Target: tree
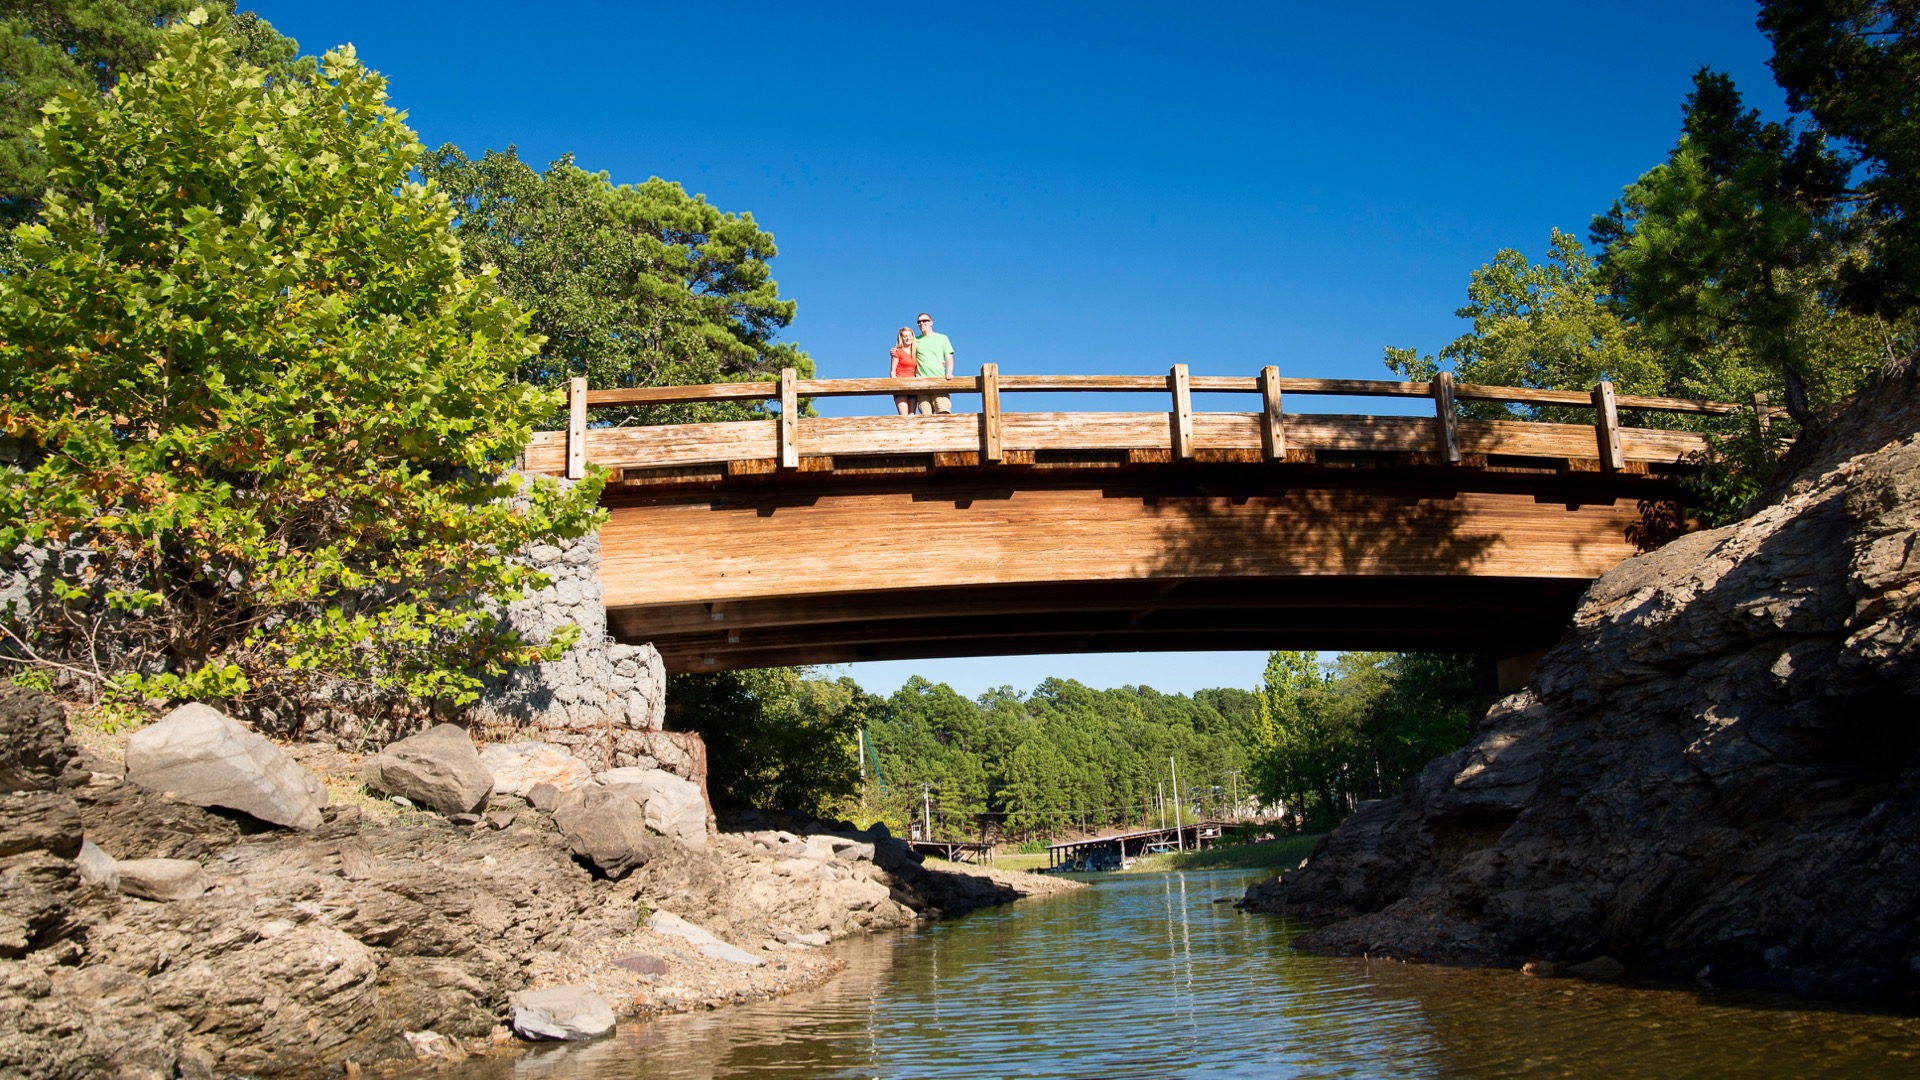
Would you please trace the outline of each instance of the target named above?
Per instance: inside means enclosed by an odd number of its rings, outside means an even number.
[[[1682,137],[1669,158],[1628,187],[1609,212],[1595,219],[1591,239],[1602,248],[1602,271],[1611,282],[1613,306],[1643,329],[1663,352],[1691,356],[1723,356],[1732,349],[1744,351],[1782,382],[1788,411],[1804,422],[1811,406],[1809,380],[1830,400],[1854,389],[1820,378],[1829,372],[1813,363],[1810,328],[1829,317],[1817,286],[1838,258],[1833,219],[1847,178],[1844,164],[1827,148],[1819,132],[1759,120],[1727,76],[1702,69],[1685,104]]]
[[[1506,248],[1473,274],[1468,288],[1469,302],[1455,314],[1472,322],[1472,329],[1441,350],[1439,356],[1463,382],[1539,388],[1583,388],[1607,377],[1624,393],[1665,394],[1671,389],[1672,378],[1659,358],[1645,344],[1635,327],[1603,303],[1608,292],[1596,272],[1596,263],[1576,238],[1557,229],[1551,232],[1547,262],[1530,263],[1521,252]],[[1387,365],[1410,380],[1430,381],[1442,366],[1432,357],[1420,357],[1415,349],[1387,348]],[[1468,412],[1498,419],[1507,409],[1472,402]],[[1524,410],[1530,418],[1543,418],[1539,409]]]
[[[61,90],[33,133],[49,172],[43,220],[13,232],[28,269],[0,276],[0,422],[13,463],[0,472],[0,552],[25,544],[56,552],[58,605],[10,612],[3,631],[13,659],[63,664],[72,676],[166,699],[298,692],[318,681],[349,680],[393,697],[471,699],[480,673],[559,654],[567,634],[539,648],[511,635],[497,604],[547,580],[508,556],[535,539],[585,534],[597,521],[598,475],[566,492],[551,481],[521,485],[502,477],[555,396],[513,381],[514,369],[535,350],[522,314],[483,278],[461,272],[446,198],[407,179],[422,150],[385,98],[383,81],[345,49],[327,54],[315,81],[276,80],[237,57],[226,19],[196,13],[164,35],[155,64],[105,97],[90,88]],[[112,626],[115,652],[97,635]]]
[[[857,733],[880,703],[846,676],[832,682],[814,677],[806,669],[774,668],[671,676],[668,687],[666,723],[671,729],[699,732],[708,746],[710,796],[720,805],[767,808],[825,817],[838,810],[858,791]]]
[[[502,291],[533,312],[532,329],[548,339],[541,353],[522,366],[523,380],[558,386],[571,376],[585,376],[595,389],[754,380],[790,366],[810,378],[813,364],[803,352],[775,338],[794,318],[795,302],[780,299],[768,265],[778,249],[749,214],[725,213],[674,183],[655,178],[638,185],[613,185],[606,174],[583,171],[566,155],[539,173],[520,161],[514,148],[471,159],[449,144],[422,166],[426,175],[451,193],[460,215],[458,234],[468,270],[497,266]],[[627,415],[650,423],[757,416],[760,404],[722,403],[636,409]]]
[[[29,218],[37,209],[47,181],[46,164],[27,130],[39,120],[41,106],[62,90],[108,92],[122,75],[139,72],[158,54],[164,29],[195,6],[185,0],[30,0],[8,5],[11,10],[0,23],[0,115],[0,224],[7,225]],[[250,12],[228,18],[224,30],[239,56],[279,77],[312,77],[313,59],[298,59],[296,44]],[[215,1],[210,7],[232,13],[234,4]]]
[[[1265,799],[1280,803],[1289,811],[1307,819],[1332,812],[1337,752],[1336,740],[1325,710],[1329,681],[1310,652],[1276,651],[1269,655],[1255,710],[1254,784]]]
[[[1920,125],[1915,125],[1913,88],[1920,85],[1920,0],[1765,0],[1758,23],[1776,48],[1771,67],[1793,110],[1808,112],[1825,132],[1852,149],[1865,178],[1852,192],[1861,200],[1851,223],[1860,255],[1839,267],[1840,295],[1854,310],[1893,318],[1911,313],[1920,297],[1920,225],[1912,213],[1920,207]]]

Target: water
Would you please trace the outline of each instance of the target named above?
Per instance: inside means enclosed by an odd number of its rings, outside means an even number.
[[[1920,1077],[1920,1019],[1747,994],[1640,988],[1294,953],[1285,944],[1298,928],[1272,917],[1243,914],[1218,899],[1238,897],[1258,872],[1227,870],[1157,875],[1103,875],[1092,888],[908,931],[837,943],[849,969],[824,987],[763,1004],[630,1023],[611,1039],[467,1066],[459,1075],[480,1078],[589,1078],[871,1077],[1571,1077]]]

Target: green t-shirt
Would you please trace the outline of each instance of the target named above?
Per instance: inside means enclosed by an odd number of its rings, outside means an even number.
[[[951,342],[945,335],[934,331],[918,335],[914,344],[917,376],[923,378],[946,377],[946,366],[953,353]]]

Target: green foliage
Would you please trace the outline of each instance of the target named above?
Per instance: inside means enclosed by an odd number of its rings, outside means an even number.
[[[36,212],[48,180],[46,162],[27,130],[39,121],[41,106],[63,90],[103,92],[111,90],[121,76],[139,72],[158,54],[166,27],[195,6],[183,0],[35,0],[10,5],[0,26],[0,122],[0,224],[19,222]],[[240,56],[280,77],[312,77],[315,62],[297,57],[297,45],[250,12],[228,18],[225,29]],[[232,2],[204,5],[232,13]]]
[[[471,699],[479,673],[558,654],[563,642],[532,646],[508,632],[489,603],[544,584],[544,578],[505,556],[537,538],[580,535],[595,525],[598,477],[564,492],[551,482],[517,488],[500,477],[556,398],[512,378],[536,347],[518,310],[485,279],[462,274],[446,198],[408,178],[422,151],[384,96],[383,81],[345,49],[327,54],[315,80],[277,79],[236,57],[226,20],[197,13],[164,35],[156,62],[105,97],[91,87],[60,91],[33,132],[49,173],[42,220],[12,234],[30,270],[0,276],[0,427],[18,463],[0,472],[0,551],[24,543],[85,552],[64,571],[60,605],[9,626],[9,644],[47,657],[57,651],[101,683],[115,669],[138,673],[141,690],[167,696],[297,691],[316,680],[348,680],[411,698]],[[119,651],[106,656],[97,644],[108,626]]]
[[[1851,194],[1857,201],[1846,232],[1857,254],[1838,267],[1839,295],[1852,310],[1893,319],[1910,315],[1920,297],[1920,195],[1920,127],[1914,120],[1913,91],[1920,83],[1920,3],[1915,0],[1765,0],[1758,23],[1776,48],[1771,67],[1793,110],[1808,112],[1823,131],[1853,151],[1849,161],[1865,178]]]
[[[523,380],[559,386],[570,376],[585,376],[594,389],[755,380],[791,366],[810,378],[813,364],[803,352],[774,338],[794,319],[795,303],[780,298],[768,264],[777,252],[772,238],[747,214],[725,213],[671,182],[653,178],[639,185],[613,185],[606,174],[583,171],[566,155],[541,174],[520,161],[514,148],[470,159],[449,144],[421,165],[424,173],[451,194],[460,216],[458,235],[469,271],[496,266],[503,292],[533,312],[532,330],[546,338],[546,346],[520,368]],[[619,412],[599,409],[595,417],[664,422],[746,418],[762,410],[758,402],[665,406]]]
[[[1476,661],[1467,655],[1353,652],[1340,654],[1331,669],[1324,669],[1309,652],[1271,653],[1258,699],[1252,776],[1262,797],[1281,804],[1293,819],[1308,827],[1327,827],[1347,813],[1355,802],[1395,791],[1430,760],[1462,746],[1468,736],[1470,706],[1484,693],[1485,683]]]
[[[1253,695],[1241,690],[1208,690],[1192,696],[1161,694],[1144,686],[1097,691],[1071,680],[1049,679],[1025,697],[1004,686],[969,702],[946,686],[914,677],[872,711],[869,734],[879,754],[886,790],[871,785],[866,793],[868,808],[878,807],[889,821],[920,822],[930,806],[935,838],[977,839],[984,821],[996,823],[1001,834],[1031,840],[1071,829],[1090,830],[1159,820],[1158,798],[1165,791],[1172,820],[1170,758],[1179,763],[1180,804],[1187,819],[1232,813],[1234,793],[1252,794],[1246,775],[1252,738]]]
[[[775,668],[703,674],[674,675],[668,681],[665,722],[670,729],[699,732],[707,745],[710,795],[718,805],[759,807],[815,816],[831,816],[858,792],[857,733],[876,701],[845,676],[832,682],[810,676],[806,669]]]

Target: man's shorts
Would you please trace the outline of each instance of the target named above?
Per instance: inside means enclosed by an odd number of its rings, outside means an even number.
[[[919,396],[917,403],[917,412],[922,415],[935,414],[951,414],[951,397],[946,395]]]

